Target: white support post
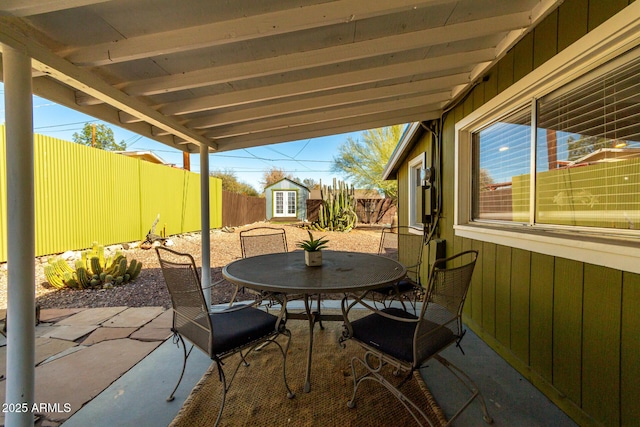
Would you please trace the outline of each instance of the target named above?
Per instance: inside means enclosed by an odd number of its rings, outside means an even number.
[[[5,426],[34,426],[34,416],[31,411],[34,403],[35,387],[35,277],[34,263],[35,255],[34,182],[34,159],[31,60],[26,54],[5,45],[3,51],[4,83],[6,115],[6,147],[8,272],[7,345],[7,359],[6,402],[8,411],[5,415]]]
[[[209,287],[211,283],[210,252],[210,208],[209,185],[209,159],[208,146],[202,144],[200,147],[200,167],[201,189],[201,255],[202,271],[201,276],[202,286],[207,288],[204,294],[208,308],[211,308],[211,291]]]

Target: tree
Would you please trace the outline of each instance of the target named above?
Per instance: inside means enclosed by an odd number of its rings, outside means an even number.
[[[126,144],[123,139],[119,144],[115,142],[114,135],[112,129],[103,124],[86,123],[80,134],[76,133],[72,134],[73,142],[80,144],[97,148],[109,151],[122,151],[126,150]]]
[[[222,189],[226,191],[256,197],[260,195],[255,188],[245,182],[239,181],[234,172],[229,170],[218,170],[210,172],[210,176],[221,179],[222,181]]]
[[[403,132],[404,125],[396,125],[388,127],[373,129],[362,132],[362,141],[350,138],[338,148],[339,154],[333,158],[332,171],[340,173],[346,177],[356,188],[367,189],[377,189],[383,192],[386,197],[397,198],[397,181],[383,181],[382,176],[384,169],[390,158]]]
[[[260,182],[263,187],[263,189],[285,178],[296,181],[292,174],[286,174],[284,170],[273,166],[270,170],[264,171],[263,176]]]
[[[582,135],[577,139],[572,136],[570,136],[567,140],[568,161],[573,161],[577,160],[599,149],[604,148],[611,147],[611,140],[600,137]]]
[[[305,178],[302,182],[302,184],[306,187],[311,190],[320,188],[320,183],[317,181],[313,179],[309,178]]]

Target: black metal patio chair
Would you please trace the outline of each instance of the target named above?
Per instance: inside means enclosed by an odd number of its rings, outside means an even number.
[[[386,308],[379,310],[364,301],[362,297],[351,295],[341,301],[346,324],[340,341],[353,340],[366,350],[363,358],[354,357],[351,362],[354,384],[353,395],[347,406],[355,408],[357,391],[363,382],[369,380],[377,382],[387,388],[407,409],[419,425],[432,425],[424,411],[402,393],[401,388],[404,383],[412,378],[414,371],[418,370],[431,360],[435,359],[451,372],[471,393],[470,397],[458,411],[449,419],[449,425],[476,398],[480,401],[484,422],[493,423],[477,385],[459,368],[443,357],[440,352],[453,344],[459,347],[465,333],[461,317],[462,311],[477,257],[477,251],[466,251],[448,258],[436,260],[431,270],[428,285],[422,297],[419,316],[398,308]],[[395,386],[381,374],[383,365],[391,365],[399,376],[402,372],[408,373],[399,385]],[[374,313],[353,321],[349,320],[350,310],[357,306],[364,306]],[[358,375],[356,366],[364,367],[365,374]]]
[[[156,250],[165,282],[171,298],[173,314],[172,330],[176,343],[182,344],[184,356],[182,370],[177,383],[166,401],[171,401],[183,377],[188,357],[195,346],[208,355],[217,366],[222,384],[222,402],[215,424],[218,425],[224,409],[226,395],[242,362],[247,366],[246,355],[261,345],[271,343],[278,346],[283,357],[283,376],[287,397],[293,398],[294,394],[288,386],[286,378],[286,358],[292,333],[284,325],[284,306],[279,317],[266,312],[252,305],[234,305],[218,311],[211,311],[207,308],[200,279],[193,257],[189,254],[182,253],[163,247],[157,247]],[[240,359],[228,382],[223,367],[223,360],[235,354],[240,354]],[[285,348],[276,340],[281,334],[287,337]],[[187,352],[184,338],[193,344]],[[222,280],[211,285],[216,287]]]
[[[425,245],[425,234],[407,226],[396,226],[382,229],[378,251],[378,255],[391,258],[403,264],[407,271],[406,277],[397,283],[373,290],[370,295],[375,303],[380,303],[387,308],[392,301],[399,301],[406,310],[404,302],[408,298],[415,310],[415,303],[422,290],[420,273],[422,261],[423,249]]]
[[[270,227],[262,226],[240,231],[241,254],[243,258],[276,253],[284,253],[288,251],[286,232],[283,228]],[[268,307],[285,302],[284,296],[278,294],[272,295],[260,295],[263,297],[269,297],[270,303],[266,306]],[[303,299],[303,295],[288,295],[285,301],[290,301],[298,299]],[[321,296],[317,295],[317,309],[316,313],[320,313]],[[234,299],[241,288],[237,287]],[[321,320],[318,320],[321,328],[324,329]]]

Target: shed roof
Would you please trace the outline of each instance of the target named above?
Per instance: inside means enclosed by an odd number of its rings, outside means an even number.
[[[300,183],[295,181],[288,178],[283,178],[278,181],[266,187],[265,186],[265,190],[269,188],[277,186],[278,184],[283,182],[284,181],[290,182],[291,183],[298,187],[302,188],[308,191],[310,191],[307,187]]]

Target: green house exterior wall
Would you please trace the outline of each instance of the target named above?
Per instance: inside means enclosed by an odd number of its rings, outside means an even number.
[[[483,82],[479,84],[444,115],[442,125],[442,184],[443,205],[439,222],[440,238],[447,240],[447,256],[471,248],[478,249],[480,253],[464,312],[467,325],[561,408],[582,425],[639,425],[640,412],[640,313],[640,275],[491,243],[471,240],[456,236],[453,228],[454,206],[454,127],[456,123],[629,4],[628,0],[567,0],[541,22],[488,71]],[[401,224],[407,207],[406,162],[421,151],[430,151],[431,135],[426,131],[402,161],[397,173],[399,188],[399,218]]]

